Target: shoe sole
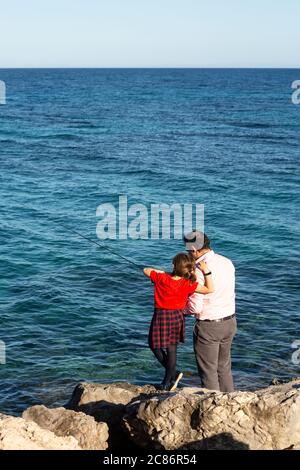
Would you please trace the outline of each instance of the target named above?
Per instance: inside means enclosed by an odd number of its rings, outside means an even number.
[[[174,391],[176,389],[179,382],[182,378],[183,377],[183,373],[181,372],[180,372],[177,377],[174,383],[170,389],[168,390],[170,391]]]

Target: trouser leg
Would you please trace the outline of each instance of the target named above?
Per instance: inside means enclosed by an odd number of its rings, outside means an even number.
[[[224,329],[224,336],[220,343],[218,365],[218,375],[221,392],[230,392],[234,391],[234,387],[232,374],[231,369],[231,347],[233,338],[236,332],[236,318],[227,321],[223,323]]]
[[[218,368],[219,348],[219,341],[214,339],[214,337],[210,335],[211,324],[207,322],[201,322],[197,321],[195,325],[194,330],[194,351],[199,374],[203,387],[213,390],[219,390]]]

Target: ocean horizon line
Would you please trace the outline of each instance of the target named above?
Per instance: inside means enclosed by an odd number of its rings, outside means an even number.
[[[217,67],[219,66],[211,67],[187,67],[183,66],[167,67],[152,66],[146,67],[134,67],[136,66],[128,67],[106,67],[80,66],[76,67],[70,66],[58,67],[54,66],[46,67],[29,67],[0,67],[0,70],[62,70],[66,69],[75,70],[77,69],[82,70],[90,69],[91,70],[149,70],[299,70],[300,66],[286,67],[275,66],[269,67],[260,66],[246,67],[242,67],[238,66],[234,67]]]

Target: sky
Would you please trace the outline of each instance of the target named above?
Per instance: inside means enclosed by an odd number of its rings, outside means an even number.
[[[21,67],[300,67],[300,0],[31,0],[0,0],[0,68]]]

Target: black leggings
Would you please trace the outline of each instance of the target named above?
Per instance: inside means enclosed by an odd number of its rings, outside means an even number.
[[[157,348],[153,349],[151,348],[155,356],[162,365],[166,369],[163,384],[169,384],[175,380],[176,374],[176,362],[177,344],[173,344],[166,347],[166,351],[162,348]]]

